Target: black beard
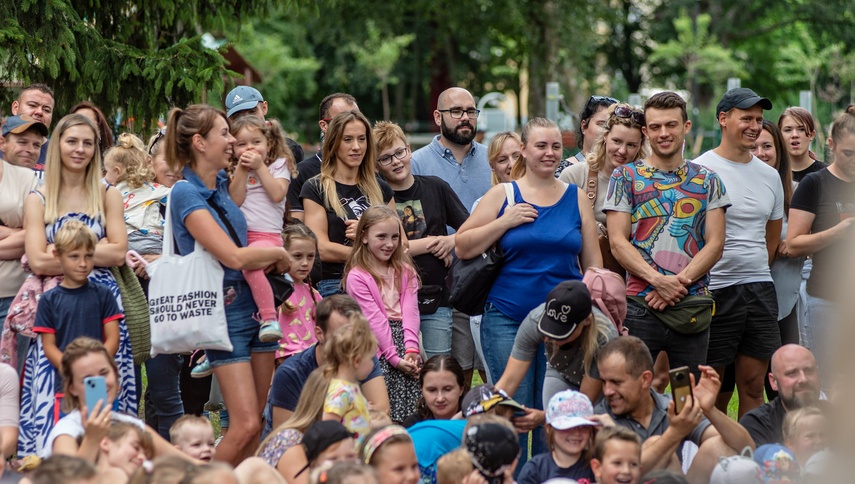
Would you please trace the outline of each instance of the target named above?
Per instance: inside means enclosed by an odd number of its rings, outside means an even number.
[[[446,124],[443,118],[440,125],[442,136],[451,142],[462,146],[469,145],[475,137],[476,131],[474,126],[468,121],[459,125],[453,130],[446,125]],[[464,127],[468,127],[470,130],[470,135],[462,135],[457,131]]]

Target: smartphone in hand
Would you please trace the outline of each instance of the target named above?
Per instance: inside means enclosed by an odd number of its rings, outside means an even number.
[[[687,402],[687,397],[693,396],[689,368],[686,366],[673,369],[669,372],[672,397],[675,403],[675,413],[679,414]]]
[[[108,404],[107,399],[106,379],[102,376],[93,376],[84,379],[85,398],[87,410],[87,414],[91,417],[94,408],[98,401],[102,401],[102,409]]]

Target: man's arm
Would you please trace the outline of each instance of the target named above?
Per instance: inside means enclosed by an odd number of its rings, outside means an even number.
[[[679,414],[675,414],[674,401],[669,402],[668,411],[669,426],[663,434],[657,438],[652,438],[645,441],[642,447],[642,467],[647,471],[666,467],[669,461],[680,445],[702,419],[702,412],[696,399],[689,397],[687,403]]]
[[[693,390],[694,399],[699,403],[704,415],[712,425],[705,430],[701,437],[701,444],[714,437],[720,436],[723,442],[737,453],[747,446],[754,449],[753,439],[744,427],[729,417],[715,406],[716,399],[720,389],[721,385],[717,372],[711,367],[703,365],[699,367],[701,374],[701,379]]]
[[[18,228],[11,228],[0,225],[0,260],[11,260],[20,259],[25,253],[24,247],[25,235],[25,230]]]

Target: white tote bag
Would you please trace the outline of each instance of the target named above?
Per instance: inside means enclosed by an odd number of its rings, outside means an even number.
[[[151,355],[187,353],[200,349],[232,351],[233,347],[229,339],[223,299],[223,269],[218,260],[196,241],[194,252],[185,256],[175,255],[174,250],[170,197],[166,211],[162,256],[145,267],[150,278],[148,298],[151,318]]]

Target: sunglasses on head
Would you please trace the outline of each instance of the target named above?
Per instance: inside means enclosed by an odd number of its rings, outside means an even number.
[[[643,111],[635,110],[628,106],[621,105],[616,107],[613,112],[614,116],[621,118],[628,118],[635,124],[639,126],[645,126],[645,119]]]

